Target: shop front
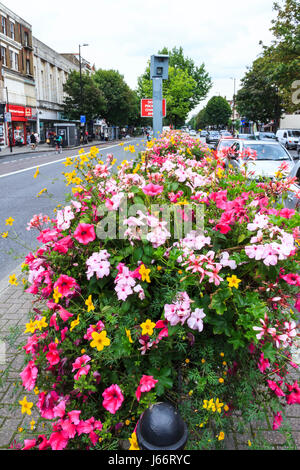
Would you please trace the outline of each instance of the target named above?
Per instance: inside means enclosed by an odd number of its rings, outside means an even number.
[[[27,135],[32,131],[29,120],[32,116],[32,108],[14,105],[8,105],[8,111],[11,116],[11,122],[7,123],[8,127],[8,131],[7,135],[12,139],[12,146],[19,146],[26,145],[27,141]],[[6,143],[9,144],[9,142]]]

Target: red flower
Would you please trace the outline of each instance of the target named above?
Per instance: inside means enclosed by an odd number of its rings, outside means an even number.
[[[112,385],[104,391],[102,395],[104,399],[103,403],[103,407],[107,410],[112,414],[115,414],[117,410],[121,407],[124,400],[124,398],[121,390],[119,386],[117,385]]]
[[[74,293],[75,289],[80,287],[77,284],[75,279],[66,275],[61,275],[54,285],[54,289],[57,289],[60,294],[64,297],[65,297],[70,294]]]
[[[84,245],[88,245],[90,242],[94,241],[96,237],[95,230],[93,225],[89,224],[81,223],[83,224],[79,224],[74,233],[74,238],[80,243]]]
[[[149,376],[143,375],[140,381],[140,383],[136,391],[136,396],[138,401],[140,401],[141,393],[144,392],[148,392],[153,388],[155,388],[155,386],[158,381],[153,378],[153,376]]]

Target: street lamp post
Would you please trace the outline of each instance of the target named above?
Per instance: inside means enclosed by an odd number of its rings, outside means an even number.
[[[236,100],[236,78],[231,77],[231,78],[234,82],[234,86],[233,103],[233,122],[235,122],[235,116]],[[235,127],[233,123],[233,130],[235,130]]]
[[[79,59],[80,77],[80,115],[83,115],[83,90],[82,73],[82,68],[81,51],[81,47],[86,47],[89,45],[87,44],[79,44]],[[85,122],[83,128],[84,136],[85,138]]]

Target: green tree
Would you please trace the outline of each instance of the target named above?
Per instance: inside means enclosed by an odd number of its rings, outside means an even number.
[[[236,103],[239,114],[247,119],[256,123],[266,123],[274,119],[276,123],[277,128],[283,111],[283,99],[278,88],[273,79],[273,69],[268,60],[264,57],[261,57],[255,60],[241,81],[241,87],[238,91],[236,97]]]
[[[208,102],[205,109],[205,117],[208,125],[213,126],[223,127],[227,126],[230,118],[232,114],[232,111],[230,106],[226,99],[220,96],[213,96]]]
[[[68,79],[64,86],[64,91],[67,95],[64,100],[63,107],[63,112],[66,117],[71,120],[79,120],[81,114],[86,116],[87,122],[95,119],[103,115],[107,102],[103,93],[96,85],[90,75],[83,73],[82,76],[82,106],[81,103],[81,89],[80,76],[79,72],[73,71],[69,75]]]
[[[208,125],[206,113],[206,108],[204,108],[200,110],[196,117],[196,126],[197,130],[205,128]]]
[[[128,124],[129,120],[136,111],[136,106],[137,102],[135,94],[126,83],[123,76],[118,71],[112,70],[108,70],[98,69],[93,75],[93,80],[98,89],[102,92],[106,100],[106,107],[102,115],[109,124],[121,126]]]

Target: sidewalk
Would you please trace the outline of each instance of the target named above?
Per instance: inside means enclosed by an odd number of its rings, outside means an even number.
[[[36,403],[37,397],[32,393],[27,392],[21,387],[19,373],[23,370],[24,357],[22,346],[27,341],[27,335],[24,335],[25,325],[29,318],[28,314],[32,307],[33,296],[23,292],[22,277],[20,271],[15,270],[19,283],[17,287],[9,285],[7,278],[0,282],[0,450],[8,449],[20,434],[20,429],[30,429],[30,423],[34,418],[35,424],[35,430],[41,434],[47,433],[37,413],[33,411],[31,416],[22,415],[19,401],[27,396],[28,401]],[[260,434],[269,450],[300,450],[300,405],[289,405],[287,409],[287,419],[284,424],[289,426],[293,443],[287,433],[272,430],[272,417],[264,423],[259,425],[253,423],[246,432],[239,432],[239,419],[238,412],[232,419],[232,433],[226,436],[224,443],[226,450],[250,450],[249,441],[253,443],[255,435]],[[293,360],[300,365],[300,349],[294,351]],[[299,379],[300,371],[293,370],[294,380]],[[35,308],[40,307],[35,304]]]
[[[0,158],[6,156],[13,155],[17,155],[32,154],[44,152],[54,152],[56,151],[55,147],[50,146],[46,144],[39,144],[35,150],[32,150],[30,145],[19,147],[13,147],[12,152],[11,152],[9,147],[4,149],[2,148],[0,152]],[[117,144],[121,142],[125,142],[130,139],[124,139],[122,140],[117,140],[105,141],[95,140],[87,144],[83,144],[78,146],[72,147],[64,147],[63,149],[64,151],[69,150],[73,150],[95,146],[98,147]],[[133,136],[130,140],[136,139]]]

